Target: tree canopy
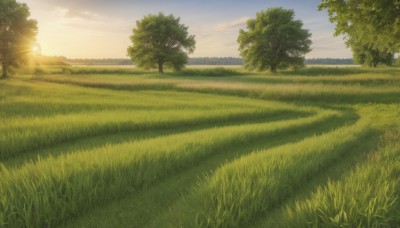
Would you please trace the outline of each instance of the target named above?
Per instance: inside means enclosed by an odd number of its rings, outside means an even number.
[[[28,6],[24,3],[19,3],[14,0],[0,0],[0,60],[2,63],[2,76],[7,78],[9,66],[18,66],[26,61],[28,55],[32,49],[32,44],[34,43],[37,32],[37,23],[35,20],[29,19],[30,15]]]
[[[389,66],[393,65],[394,61],[394,54],[382,51],[376,50],[371,48],[366,45],[352,43],[351,48],[353,52],[353,58],[355,63],[366,66],[373,67],[377,67],[379,63],[380,64],[383,64]]]
[[[136,28],[133,29],[133,34],[130,38],[133,44],[132,46],[128,47],[128,55],[137,66],[145,68],[154,68],[158,67],[159,72],[163,74],[163,68],[164,64],[168,64],[176,70],[180,70],[188,61],[188,55],[194,51],[195,47],[195,42],[194,35],[188,35],[188,27],[180,23],[180,17],[176,18],[172,15],[167,16],[162,13],[146,15],[142,20],[136,22]]]
[[[321,9],[327,9],[328,11],[331,22],[336,23],[336,30],[335,35],[345,35],[349,46],[351,46],[353,41],[360,45],[365,46],[372,50],[390,53],[400,52],[400,0],[345,0],[323,0],[319,7]]]
[[[294,10],[286,10],[282,8],[271,8],[267,10],[257,13],[256,18],[247,21],[247,31],[241,29],[238,39],[240,54],[244,59],[245,67],[249,69],[264,70],[269,68],[271,72],[276,72],[278,67],[282,67],[292,65],[304,65],[304,55],[310,51],[311,40],[310,39],[311,35],[308,30],[302,29],[303,23],[299,20],[294,20]]]

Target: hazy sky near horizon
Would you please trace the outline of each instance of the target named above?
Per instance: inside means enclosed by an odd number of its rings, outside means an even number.
[[[39,22],[39,33],[37,39],[41,47],[43,55],[61,55],[70,58],[127,58],[126,50],[130,43],[129,37],[136,22],[146,15],[161,12],[174,15],[181,18],[181,22],[189,27],[189,33],[196,36],[196,49],[192,57],[239,57],[237,38],[239,29],[245,28],[245,22],[250,18],[254,18],[257,12],[272,7],[281,7],[295,10],[296,18],[302,20],[305,28],[312,32],[313,50],[305,57],[310,58],[351,58],[351,51],[347,49],[342,38],[333,36],[334,25],[329,22],[327,12],[316,9],[321,0],[198,0],[194,1],[186,0],[21,0],[30,6],[32,17]]]

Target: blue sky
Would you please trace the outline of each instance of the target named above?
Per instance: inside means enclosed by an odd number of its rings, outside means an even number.
[[[288,9],[295,9],[296,17],[304,22],[304,28],[309,29],[312,34],[313,46],[313,51],[307,54],[306,58],[351,58],[351,51],[345,47],[342,37],[333,37],[334,25],[329,22],[327,12],[317,10],[320,0],[250,0],[246,1],[232,0],[204,0],[200,1],[178,0],[64,0],[23,0],[31,8],[32,18],[38,19],[39,25],[38,41],[44,55],[61,55],[71,58],[126,58],[126,50],[130,43],[129,38],[136,21],[141,19],[146,14],[162,12],[180,17],[182,22],[189,27],[189,32],[196,36],[197,45],[192,57],[238,57],[239,53],[236,41],[239,29],[245,28],[245,21],[250,18],[254,18],[257,12],[272,7],[282,7]]]

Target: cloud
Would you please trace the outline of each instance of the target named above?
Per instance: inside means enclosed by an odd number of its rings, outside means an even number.
[[[244,28],[248,19],[249,21],[249,17],[241,17],[230,21],[214,24],[212,23],[208,24],[200,25],[193,29],[193,31],[196,36],[196,45],[197,47],[195,53],[191,56],[195,57],[214,56],[229,56],[238,57],[239,55],[237,40],[237,37],[239,33],[239,28]]]
[[[57,16],[64,17],[66,17],[68,15],[69,11],[67,8],[57,7],[54,8],[52,13]]]
[[[64,26],[71,27],[78,29],[83,29],[103,31],[116,31],[120,30],[124,31],[130,27],[125,21],[113,18],[103,16],[98,13],[92,11],[84,10],[77,10],[70,8],[58,7],[54,7],[52,14],[54,20],[50,23],[54,25]]]
[[[237,19],[230,22],[217,24],[214,28],[215,31],[224,31],[229,30],[235,28],[244,27],[249,19],[249,17],[244,17]]]
[[[104,22],[108,20],[108,18],[100,15],[100,14],[94,12],[83,10],[76,10],[69,8],[58,7],[54,7],[53,13],[57,18],[67,20],[82,20],[96,22]]]

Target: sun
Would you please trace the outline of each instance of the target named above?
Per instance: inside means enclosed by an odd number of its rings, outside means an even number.
[[[41,48],[39,44],[37,43],[36,43],[32,46],[31,50],[34,55],[40,55],[41,53]]]

